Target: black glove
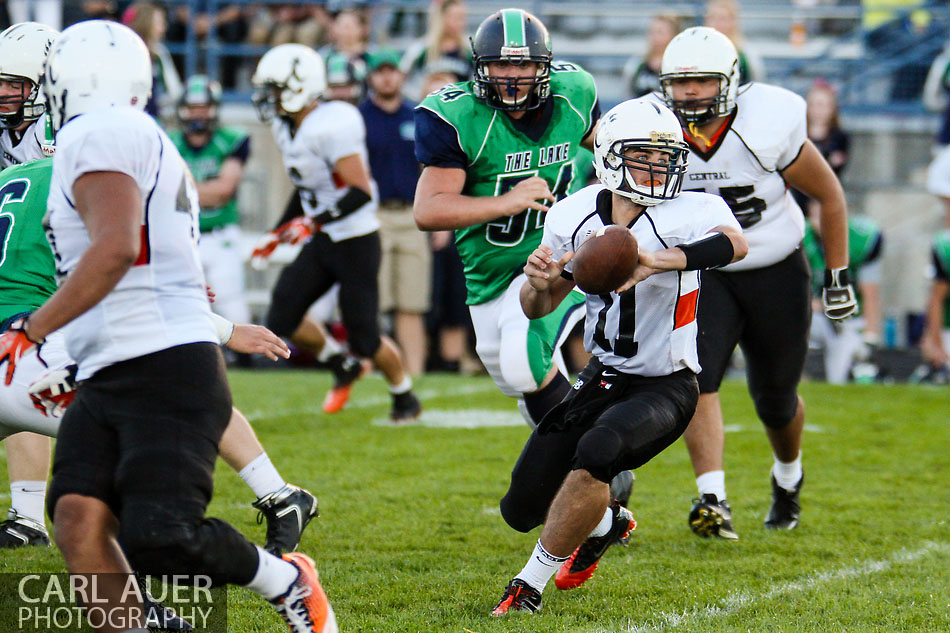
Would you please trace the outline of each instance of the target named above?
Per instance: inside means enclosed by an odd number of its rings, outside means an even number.
[[[822,301],[825,315],[832,320],[843,320],[857,313],[857,303],[853,286],[850,281],[850,276],[847,268],[838,268],[836,269],[826,269],[824,273],[824,285],[822,293]]]

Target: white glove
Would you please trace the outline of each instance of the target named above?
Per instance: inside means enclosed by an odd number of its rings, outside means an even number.
[[[54,369],[47,372],[30,385],[29,394],[34,407],[51,417],[61,417],[69,405],[75,398],[77,386],[76,377],[77,365],[71,364],[64,368]]]

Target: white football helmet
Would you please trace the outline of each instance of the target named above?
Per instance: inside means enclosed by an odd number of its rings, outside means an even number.
[[[64,30],[54,42],[46,63],[42,86],[47,96],[53,130],[57,131],[75,116],[98,108],[127,106],[143,110],[151,93],[152,81],[151,56],[143,40],[131,29],[118,23],[104,20],[91,20],[78,23]]]
[[[39,119],[45,111],[45,100],[41,95],[41,79],[47,55],[53,41],[59,36],[60,32],[43,24],[32,22],[24,22],[10,26],[0,34],[0,80],[21,85],[20,94],[0,96],[0,105],[8,104],[18,106],[14,112],[0,112],[0,128],[15,129],[25,122],[30,122]]]
[[[687,166],[688,146],[684,141],[680,122],[671,110],[648,98],[639,98],[622,102],[607,112],[600,120],[594,143],[594,163],[596,176],[606,188],[643,206],[652,206],[679,196]],[[629,150],[659,150],[667,155],[665,160],[654,162],[628,156]],[[634,178],[633,171],[648,172],[649,176],[645,184],[638,185]]]
[[[315,100],[323,96],[327,89],[326,69],[324,61],[320,54],[308,47],[300,44],[282,44],[268,51],[261,59],[252,78],[252,83],[255,89],[253,102],[261,121],[268,121],[278,114],[299,112]]]
[[[686,123],[702,124],[734,111],[739,84],[739,69],[738,56],[735,46],[727,36],[710,27],[691,27],[676,35],[666,48],[662,59],[660,80],[667,105]],[[719,93],[715,98],[698,100],[674,100],[671,81],[676,78],[713,76],[719,78]]]

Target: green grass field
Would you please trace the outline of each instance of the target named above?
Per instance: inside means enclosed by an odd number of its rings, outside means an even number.
[[[722,391],[727,427],[727,483],[739,542],[702,541],[689,531],[685,519],[696,491],[685,447],[680,441],[639,471],[631,505],[640,524],[629,547],[609,549],[593,579],[577,591],[559,592],[549,584],[541,613],[497,619],[488,616],[508,580],[521,569],[539,533],[518,534],[505,525],[496,507],[528,431],[511,401],[496,391],[488,378],[426,377],[416,382],[426,410],[418,424],[396,427],[386,424],[389,400],[382,380],[370,377],[357,385],[350,406],[338,416],[323,416],[319,406],[330,379],[326,374],[290,371],[232,372],[234,401],[248,415],[277,467],[288,480],[313,490],[320,499],[321,516],[308,527],[301,548],[315,559],[343,631],[368,633],[633,632],[723,632],[950,631],[950,469],[950,391],[943,387],[802,385],[808,413],[803,455],[806,474],[801,525],[790,533],[768,533],[761,524],[769,503],[770,450],[742,383],[728,383]],[[220,460],[210,515],[226,519],[259,543],[265,528],[256,524],[251,491]],[[286,631],[274,611],[243,588],[229,593],[229,632]],[[0,552],[0,572],[62,571],[62,559],[55,548]]]

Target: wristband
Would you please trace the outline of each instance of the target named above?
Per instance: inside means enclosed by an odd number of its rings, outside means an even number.
[[[686,265],[684,270],[699,270],[724,266],[730,263],[735,253],[732,243],[728,236],[718,231],[707,235],[700,239],[689,243],[677,245],[684,253],[686,257]]]
[[[217,314],[212,312],[211,315],[214,326],[219,340],[219,344],[226,345],[230,340],[233,335],[235,324],[232,322]]]
[[[849,271],[847,267],[842,267],[844,268],[825,269],[824,274],[824,288],[843,288],[851,283]]]

